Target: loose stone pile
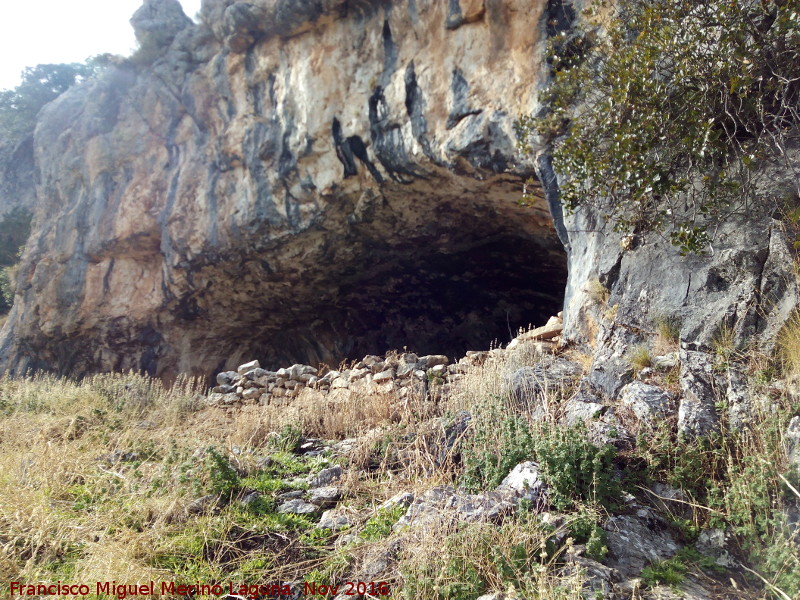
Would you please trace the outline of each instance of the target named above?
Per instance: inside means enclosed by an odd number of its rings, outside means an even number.
[[[368,355],[348,368],[333,370],[300,364],[272,371],[261,368],[258,359],[241,365],[234,371],[223,371],[216,376],[217,386],[213,387],[207,399],[209,405],[235,407],[251,404],[287,404],[308,388],[326,396],[339,390],[372,393],[396,394],[402,399],[413,396],[421,398],[442,396],[473,367],[479,365],[494,354],[512,350],[526,343],[537,343],[541,352],[554,347],[562,330],[562,319],[560,314],[551,318],[545,326],[521,334],[510,343],[505,350],[479,351],[468,351],[464,357],[452,364],[446,355],[419,355],[409,352],[402,353],[390,352],[384,356]]]

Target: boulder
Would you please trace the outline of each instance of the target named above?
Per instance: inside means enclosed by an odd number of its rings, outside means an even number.
[[[301,515],[305,515],[312,514],[318,511],[319,507],[316,505],[308,503],[300,499],[292,499],[286,501],[278,507],[278,512],[283,513]]]
[[[671,412],[672,402],[670,396],[661,388],[638,381],[633,381],[621,389],[620,400],[623,405],[631,408],[639,420],[650,426],[654,426]]]
[[[675,555],[681,546],[672,536],[666,524],[648,509],[640,508],[635,514],[611,516],[604,525],[607,535],[607,544],[609,553],[606,564],[618,570],[625,577],[638,576],[643,568],[653,562],[665,560]]]

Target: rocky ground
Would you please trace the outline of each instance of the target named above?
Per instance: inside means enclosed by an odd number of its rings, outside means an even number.
[[[546,326],[522,334],[506,347],[473,353],[449,365],[447,357],[392,353],[325,370],[297,364],[271,373],[251,362],[219,375],[215,390],[201,394],[186,380],[168,392],[155,380],[137,376],[98,376],[76,383],[44,377],[0,383],[0,463],[8,476],[0,482],[0,572],[6,580],[219,583],[232,598],[242,586],[280,585],[296,596],[424,598],[476,600],[524,598],[795,598],[798,592],[798,466],[800,462],[800,405],[793,380],[776,371],[774,362],[721,345],[709,353],[685,348],[665,328],[648,350],[629,349],[630,380],[615,397],[604,396],[588,383],[589,357],[561,342],[559,317]]]

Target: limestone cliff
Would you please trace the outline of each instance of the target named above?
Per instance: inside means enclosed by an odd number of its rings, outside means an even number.
[[[174,0],[147,0],[132,20],[142,47],[139,55],[61,96],[41,112],[34,143],[37,214],[20,272],[15,305],[2,334],[2,367],[13,372],[40,367],[78,374],[96,370],[132,368],[167,376],[180,372],[210,373],[257,355],[265,365],[329,361],[406,345],[419,352],[456,352],[510,338],[516,328],[558,311],[562,302],[567,260],[543,198],[532,208],[517,205],[523,183],[534,172],[532,163],[517,156],[513,120],[536,109],[536,87],[543,75],[544,37],[556,3],[513,0],[203,1],[201,24],[191,24]]]
[[[35,226],[20,268],[15,305],[0,337],[0,368],[16,373],[36,367],[76,374],[99,370],[134,369],[169,377],[181,371],[208,375],[256,357],[270,369],[296,363],[329,364],[394,348],[454,356],[511,339],[518,327],[541,322],[564,307],[564,338],[595,345],[592,383],[613,397],[629,377],[628,347],[652,337],[659,317],[679,321],[682,341],[707,349],[719,331],[768,344],[799,299],[787,239],[770,214],[752,214],[722,227],[709,254],[683,258],[665,239],[621,238],[592,209],[561,215],[557,176],[543,147],[535,161],[516,152],[514,119],[539,110],[537,92],[549,75],[544,61],[546,37],[569,31],[581,5],[552,0],[257,0],[204,0],[200,25],[191,23],[175,0],[147,0],[131,21],[142,47],[136,56],[62,96],[42,110],[33,143],[22,149],[17,167],[0,178],[0,191],[22,195],[38,205]],[[777,169],[765,173],[777,199],[791,192],[791,176]],[[588,291],[595,281],[608,289],[608,303],[598,303]],[[533,207],[518,204],[525,181],[532,177]]]

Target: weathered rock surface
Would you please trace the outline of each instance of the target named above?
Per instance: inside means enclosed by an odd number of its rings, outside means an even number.
[[[681,366],[680,381],[682,396],[678,413],[678,432],[687,437],[692,437],[709,434],[717,428],[719,420],[715,404],[717,397],[717,393],[715,389],[714,362],[713,357],[705,353],[681,349]]]
[[[536,84],[541,79],[547,3],[522,1],[449,3],[414,0],[344,2],[204,0],[199,26],[189,22],[173,0],[148,0],[132,20],[141,41],[153,47],[153,65],[122,64],[59,97],[42,111],[31,152],[35,159],[37,216],[20,271],[15,306],[0,339],[1,368],[16,372],[40,367],[73,373],[130,368],[167,376],[182,372],[212,374],[257,355],[267,369],[282,364],[338,364],[340,359],[409,346],[419,352],[459,354],[560,310],[567,262],[543,199],[530,208],[517,205],[523,181],[533,174],[533,164],[516,156],[514,117],[536,110]]]
[[[638,381],[634,381],[624,387],[621,391],[620,398],[623,405],[630,407],[639,419],[644,422],[653,423],[667,415],[671,404],[669,395],[660,388]]]
[[[609,517],[604,527],[607,532],[607,544],[609,551],[607,565],[616,568],[623,576],[638,576],[642,568],[653,562],[667,559],[673,556],[680,547],[670,534],[664,522],[648,509],[638,509],[636,514]]]

